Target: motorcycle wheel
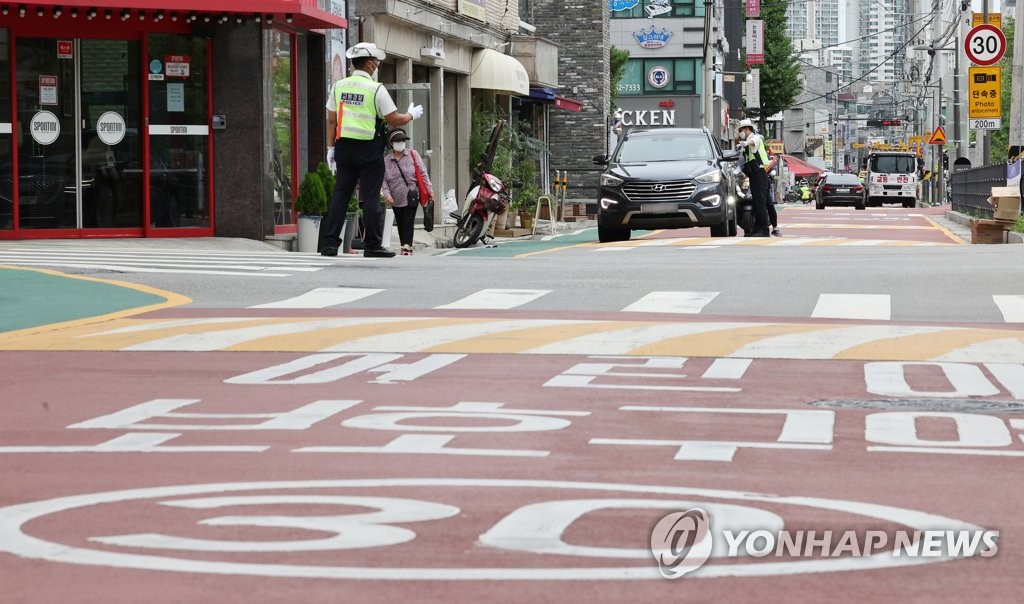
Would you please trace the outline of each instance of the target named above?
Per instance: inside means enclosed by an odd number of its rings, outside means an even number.
[[[465,248],[475,243],[482,233],[484,223],[480,216],[476,214],[471,214],[457,228],[453,238],[453,243],[456,248]]]

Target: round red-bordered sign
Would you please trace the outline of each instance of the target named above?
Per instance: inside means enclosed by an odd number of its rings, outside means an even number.
[[[970,30],[964,41],[964,48],[967,57],[971,62],[981,66],[989,66],[995,64],[1003,57],[1007,44],[1005,36],[999,28],[991,24],[979,24]]]

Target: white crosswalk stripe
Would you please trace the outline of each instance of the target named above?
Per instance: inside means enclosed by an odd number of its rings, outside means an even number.
[[[1024,323],[1024,295],[992,295],[993,299],[1002,314],[1005,322],[1010,323]]]
[[[336,288],[318,288],[295,297],[279,301],[251,306],[248,308],[301,308],[308,309],[327,308],[333,306],[345,304],[365,298],[384,291],[380,289],[334,287]]]
[[[656,312],[690,314],[697,314],[720,293],[718,292],[668,291],[656,291],[648,294],[623,309],[624,312]]]
[[[480,310],[484,309],[501,310],[515,308],[529,303],[549,293],[551,290],[489,289],[483,289],[454,302],[436,307],[438,309],[469,309]]]
[[[298,273],[316,272],[336,262],[317,255],[233,250],[229,251],[205,250],[150,250],[107,248],[87,246],[54,246],[50,247],[20,247],[0,249],[0,264],[62,268],[105,270],[122,272],[276,277],[285,277]]]
[[[890,296],[882,294],[821,294],[811,316],[817,318],[891,320]]]

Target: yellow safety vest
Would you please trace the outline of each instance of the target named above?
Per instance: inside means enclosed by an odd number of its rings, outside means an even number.
[[[768,166],[769,162],[763,139],[754,151],[752,152],[748,146],[746,150],[746,160],[750,161],[754,159],[756,154],[760,160],[759,166],[763,168]]]
[[[343,79],[336,83],[333,93],[337,108],[337,138],[343,138],[361,140],[370,140],[374,138],[376,130],[377,111],[375,101],[377,89],[381,84],[361,74],[356,74]]]

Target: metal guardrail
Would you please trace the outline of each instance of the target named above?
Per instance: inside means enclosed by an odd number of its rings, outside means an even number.
[[[993,218],[993,208],[987,201],[991,194],[992,187],[999,187],[1006,186],[1006,163],[992,164],[954,172],[950,175],[952,199],[952,210],[980,218]]]

